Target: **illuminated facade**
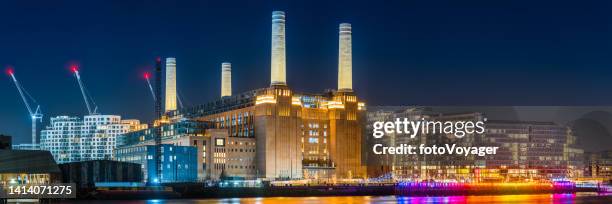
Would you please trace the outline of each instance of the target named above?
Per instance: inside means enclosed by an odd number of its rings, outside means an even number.
[[[423,157],[421,169],[423,170],[420,176],[422,178],[447,179],[466,180],[477,180],[482,177],[486,177],[486,172],[480,169],[487,169],[483,157],[472,155],[467,156],[455,154],[451,155],[427,155]],[[458,138],[451,134],[443,134],[422,135],[422,139],[426,141],[424,144],[441,146],[445,144],[455,144],[458,146],[490,146],[483,143],[484,134],[468,133],[463,137]],[[431,121],[483,121],[485,117],[483,114],[477,112],[459,113],[436,114],[432,112],[428,112]]]
[[[581,177],[583,165],[583,151],[576,147],[576,139],[569,128],[550,122],[495,121],[491,121],[487,123],[487,130],[486,134],[488,142],[500,147],[496,155],[487,156],[486,164],[488,168],[500,169],[500,174],[511,179],[540,179],[572,177]]]
[[[585,153],[585,177],[598,178],[608,181],[612,179],[612,151],[604,151],[600,152],[593,152]]]
[[[170,144],[161,144],[162,163],[161,167],[163,168],[161,178],[155,180],[157,171],[157,167],[155,164],[156,153],[154,145],[137,145],[118,148],[115,152],[115,159],[122,162],[139,164],[139,170],[144,174],[143,181],[155,183],[180,182],[192,182],[197,180],[198,170],[198,156],[197,148],[192,146],[178,146]]]
[[[421,108],[387,107],[369,107],[367,114],[367,119],[366,128],[368,144],[383,143],[391,146],[395,146],[401,144],[417,145],[426,143],[426,137],[420,134],[413,138],[407,137],[403,135],[398,135],[395,131],[380,139],[375,139],[371,136],[373,133],[373,128],[372,124],[377,121],[392,121],[396,118],[407,118],[410,120],[419,120],[423,118],[429,119],[429,117]],[[409,179],[422,177],[421,172],[425,173],[426,165],[422,164],[424,158],[417,155],[378,155],[376,156],[369,154],[367,159],[368,165],[368,175],[375,178],[379,177],[384,178]]]
[[[226,129],[216,129],[208,122],[204,122],[188,120],[182,120],[170,123],[165,123],[161,126],[162,144],[167,145],[172,145],[178,148],[189,147],[193,147],[197,155],[196,163],[191,170],[195,170],[197,174],[196,180],[200,181],[207,180],[219,180],[222,176],[231,177],[238,177],[248,179],[254,178],[257,172],[255,168],[255,150],[254,152],[255,142],[254,138],[230,138]],[[145,180],[151,182],[153,178],[154,174],[147,174],[151,171],[147,152],[147,147],[154,147],[154,137],[155,131],[153,127],[148,129],[129,133],[120,136],[119,144],[115,154],[117,160],[121,161],[137,163],[141,164],[146,176]],[[159,182],[171,182],[175,180],[170,178],[159,178]]]
[[[272,14],[271,82],[270,87],[221,98],[216,101],[172,113],[171,118],[191,118],[201,121],[212,121],[219,129],[226,129],[230,141],[247,139],[254,140],[255,148],[255,168],[251,176],[273,180],[312,178],[366,178],[366,169],[361,162],[362,115],[365,111],[365,104],[359,101],[352,89],[351,78],[350,27],[345,24],[340,25],[341,52],[339,57],[342,83],[339,83],[338,91],[327,91],[321,94],[310,94],[296,93],[287,86],[285,73],[286,69],[285,56],[285,12],[275,10]]]
[[[488,120],[485,124],[485,134],[469,134],[464,137],[460,138],[443,134],[419,134],[414,138],[392,133],[381,139],[372,139],[393,146],[401,144],[417,145],[424,144],[428,146],[434,145],[455,144],[459,146],[492,146],[499,147],[496,154],[482,157],[474,155],[390,155],[376,156],[372,159],[368,158],[369,174],[373,177],[384,177],[398,179],[433,179],[440,180],[451,179],[465,181],[485,182],[490,181],[498,182],[502,181],[506,182],[558,178],[572,178],[583,177],[582,160],[583,150],[577,147],[577,140],[568,127],[549,122],[500,121]],[[439,113],[425,107],[369,107],[367,127],[367,134],[372,135],[372,124],[376,121],[392,121],[396,118],[407,118],[411,120],[450,121],[482,121],[486,117],[482,114],[477,112],[459,113]]]
[[[255,158],[256,143],[254,138],[242,137],[228,137],[226,129],[216,129],[213,131],[218,131],[219,133],[210,135],[209,139],[205,144],[205,148],[210,153],[208,157],[206,157],[206,164],[208,164],[207,172],[207,179],[214,180],[218,180],[231,178],[248,179],[256,179],[258,172],[256,168]]]
[[[463,180],[466,181],[476,177],[474,169],[480,168],[484,168],[484,164],[481,158],[471,155],[466,156],[460,155],[436,155],[432,154],[428,155],[376,155],[368,154],[368,174],[372,177],[392,179],[410,179],[414,180],[425,179],[436,179],[440,180],[447,179]],[[377,121],[393,121],[397,118],[406,118],[413,121],[423,120],[432,121],[477,121],[482,120],[483,116],[478,113],[443,114],[432,112],[430,109],[422,107],[386,107],[370,107],[367,114],[367,120],[366,131],[368,135],[372,135],[372,124]],[[446,144],[456,144],[459,146],[472,146],[481,142],[483,135],[480,135],[472,133],[460,138],[451,135],[441,134],[425,134],[419,133],[413,139],[404,134],[391,133],[380,139],[375,139],[371,136],[367,137],[369,141],[367,142],[370,146],[376,143],[380,143],[391,146],[396,146],[402,144],[417,146],[421,145],[430,146],[434,145],[439,146]]]
[[[365,111],[365,107],[352,92],[339,92],[331,91],[320,95],[295,93],[286,86],[272,86],[269,88],[261,89],[241,94],[184,110],[181,114],[185,117],[215,122],[216,128],[225,129],[228,133],[230,139],[236,139],[250,138],[256,141],[256,167],[255,176],[271,179],[299,179],[304,177],[306,170],[309,177],[365,178],[365,168],[361,163],[361,153],[362,115]],[[333,173],[329,173],[329,168],[333,168]],[[315,169],[321,169],[320,173]]]
[[[160,126],[161,130],[162,144],[168,144],[176,146],[191,146],[197,148],[197,178],[201,180],[204,179],[204,161],[205,153],[203,147],[206,131],[209,127],[209,124],[195,121],[179,121],[181,122],[169,123],[164,123]],[[149,181],[153,179],[148,177],[147,161],[145,157],[147,152],[145,148],[147,146],[155,146],[155,129],[158,127],[152,127],[144,130],[136,131],[121,135],[118,139],[117,149],[115,150],[116,159],[120,161],[139,163],[139,164],[143,165],[143,171],[145,176],[145,180]],[[140,153],[137,154],[129,154],[135,151]],[[159,181],[166,181],[162,178],[158,178]]]
[[[58,163],[76,162],[81,161],[104,159],[110,159],[113,155],[113,151],[116,147],[117,140],[117,136],[129,132],[147,128],[147,124],[142,124],[137,120],[122,120],[121,116],[113,115],[88,115],[81,119],[77,117],[61,116],[52,117],[50,120],[50,125],[41,131],[41,137],[40,146],[42,150],[50,151],[53,156]]]

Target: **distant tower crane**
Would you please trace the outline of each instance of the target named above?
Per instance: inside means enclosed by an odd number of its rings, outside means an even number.
[[[182,99],[181,99],[182,97],[179,91],[177,89],[177,99],[179,107],[179,108],[183,109],[181,108],[184,108]]]
[[[157,101],[153,87],[150,81],[151,74],[149,72],[145,72],[144,74],[144,78],[145,78],[149,89],[152,95],[153,101]],[[180,108],[184,108],[180,94],[177,90],[177,92],[178,98],[177,96],[179,106]]]
[[[154,101],[156,101],[156,98],[154,90],[150,81],[150,74],[149,72],[145,72],[144,74],[144,78],[145,78],[148,85],[148,87],[152,95]]]
[[[89,115],[96,115],[98,114],[97,110],[98,108],[93,99],[89,94],[81,79],[79,72],[79,67],[76,65],[71,65],[71,70],[74,74],[78,82],[81,92],[83,98],[88,111]],[[93,111],[92,108],[92,104],[93,106]]]
[[[36,131],[37,131],[36,125],[37,121],[43,122],[42,121],[43,114],[42,114],[40,109],[40,105],[38,105],[36,101],[21,85],[14,75],[14,71],[10,66],[7,70],[7,74],[11,77],[24,103],[31,117],[32,125],[32,146],[36,146],[34,145],[37,144],[37,135]],[[36,109],[33,111],[28,100],[28,98],[36,105]]]
[[[156,119],[161,121],[162,117],[161,94],[161,90],[162,86],[161,83],[161,79],[162,75],[161,74],[162,70],[161,65],[161,58],[157,57],[155,65],[155,84],[154,91],[156,100],[155,101],[155,105]],[[156,155],[155,159],[156,171],[156,178],[153,179],[153,183],[162,182],[163,165],[162,164],[161,145],[162,139],[161,130],[162,124],[160,123],[155,129],[155,147]]]

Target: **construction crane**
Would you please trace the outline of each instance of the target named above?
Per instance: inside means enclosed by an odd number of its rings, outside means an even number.
[[[144,74],[144,78],[145,78],[149,89],[152,95],[154,101],[156,101],[156,98],[154,90],[150,81],[150,74],[149,72],[145,72]]]
[[[74,74],[76,78],[81,91],[82,96],[84,100],[86,107],[88,111],[89,115],[96,115],[98,114],[97,110],[98,108],[93,99],[90,95],[82,81],[79,73],[79,69],[78,65],[71,65],[71,70]],[[93,111],[92,108],[92,104],[93,106]]]
[[[43,115],[41,112],[40,105],[38,105],[36,101],[21,85],[14,75],[14,71],[12,67],[8,67],[10,68],[7,68],[7,73],[12,79],[25,105],[31,117],[32,125],[32,146],[34,147],[37,142],[37,135],[36,130],[37,132],[36,124],[38,121],[42,122],[42,119]],[[36,104],[36,109],[34,110],[32,109],[29,100],[28,102],[28,97],[35,106]]]
[[[156,119],[162,121],[161,93],[161,87],[162,89],[161,80],[162,74],[161,61],[161,57],[157,57],[155,65],[155,87],[154,91],[155,95],[155,98],[160,99],[155,101],[155,105]],[[154,183],[162,182],[162,176],[163,170],[162,172],[163,167],[162,162],[163,155],[162,157],[161,145],[162,139],[161,130],[162,124],[160,123],[155,129],[155,147],[156,155],[155,159],[156,171],[156,178],[153,179]]]
[[[150,81],[151,74],[149,72],[145,72],[144,74],[144,78],[145,78],[149,89],[152,95],[153,101],[157,101],[153,87]],[[179,105],[180,108],[184,108],[180,93],[177,90],[177,97]]]
[[[182,98],[181,100],[182,96],[178,90],[177,91],[177,98],[178,104],[180,109],[183,109],[184,108]]]

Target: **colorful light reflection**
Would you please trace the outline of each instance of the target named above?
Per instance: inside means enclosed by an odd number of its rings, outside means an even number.
[[[429,181],[413,182],[415,181],[407,182],[401,182],[396,185],[396,193],[399,195],[409,195],[434,193],[453,194],[461,194],[466,193],[470,194],[479,193],[487,194],[489,193],[496,194],[494,193],[515,192],[527,193],[536,192],[574,192],[576,189],[576,185],[574,182],[563,180],[565,181],[545,182],[515,182],[493,183],[479,183],[447,182]]]

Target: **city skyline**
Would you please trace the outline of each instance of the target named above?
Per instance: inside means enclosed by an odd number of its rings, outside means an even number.
[[[14,30],[1,34],[3,39],[14,39],[18,42],[33,41],[28,44],[8,43],[8,49],[16,52],[1,51],[0,64],[13,66],[22,84],[40,103],[46,116],[42,126],[47,125],[49,116],[62,115],[85,115],[86,111],[76,83],[65,66],[75,61],[81,65],[82,75],[102,114],[117,114],[146,121],[153,119],[153,102],[141,74],[152,69],[155,56],[177,57],[177,72],[179,96],[184,97],[187,107],[217,99],[220,93],[219,63],[226,61],[231,62],[234,93],[247,91],[254,87],[264,87],[268,84],[269,50],[269,34],[268,16],[277,4],[272,4],[246,9],[233,8],[225,4],[197,5],[193,8],[185,8],[194,3],[169,6],[169,14],[156,17],[138,18],[139,12],[162,11],[161,5],[136,5],[134,16],[119,12],[126,16],[104,18],[98,12],[83,17],[87,20],[98,20],[98,24],[83,25],[69,15],[58,15],[53,17],[67,22],[53,24],[60,26],[52,29],[36,24],[27,26],[34,21],[21,14],[19,20],[12,23]],[[373,6],[373,17],[363,16],[365,5],[357,3],[339,12],[339,3],[318,9],[325,15],[313,16],[314,5],[303,11],[297,8],[301,4],[285,5],[289,21],[287,25],[287,83],[297,91],[318,92],[326,88],[336,88],[337,48],[337,24],[345,21],[353,24],[354,74],[354,89],[371,105],[429,104],[434,105],[509,105],[572,105],[576,104],[595,105],[610,104],[609,96],[598,96],[582,93],[581,88],[604,88],[606,71],[601,75],[587,73],[576,76],[576,80],[590,81],[585,86],[578,83],[560,83],[548,78],[570,79],[568,75],[576,75],[571,71],[582,67],[567,65],[557,73],[549,73],[555,66],[534,70],[532,77],[518,78],[525,80],[523,85],[505,84],[505,80],[488,78],[487,63],[474,63],[475,59],[481,57],[494,62],[481,48],[486,48],[485,40],[469,37],[466,32],[490,37],[502,45],[511,41],[493,33],[464,30],[455,26],[441,27],[448,19],[441,17],[428,26],[419,24],[406,18],[413,15],[393,14],[386,16],[382,25],[376,17],[383,8],[391,9],[394,5]],[[1,132],[15,136],[16,144],[29,140],[29,120],[25,109],[8,77],[0,88],[7,99],[2,101]],[[508,91],[508,95],[493,99],[485,94],[485,101],[458,96],[452,89],[455,83],[465,83],[465,87],[475,92],[499,90]],[[482,87],[482,81],[459,80],[455,82],[443,82],[458,74],[452,68],[475,65],[458,75],[473,80],[482,79],[492,87]],[[516,64],[531,57],[519,54],[521,45],[497,54],[509,54]],[[463,61],[456,58],[458,52],[451,52],[446,49],[465,49],[470,41],[478,44],[465,55],[474,54]],[[487,29],[503,29],[475,19],[484,12],[464,19],[466,24],[475,23]],[[423,39],[425,33],[452,32],[448,39]],[[120,25],[110,26],[123,20],[149,23],[130,29]],[[207,19],[199,15],[215,8],[220,9],[204,16],[228,14],[234,17],[221,20],[217,18]],[[506,68],[504,74],[516,77],[528,67]],[[407,76],[415,81],[413,85],[397,85],[393,82]],[[577,25],[552,25],[541,30],[551,32],[557,28],[569,29]],[[583,55],[581,65],[604,63],[607,59],[589,60]],[[549,100],[536,94],[544,88],[553,88]],[[522,19],[517,19],[515,28],[532,28]],[[150,30],[142,29],[144,39],[134,41],[140,28],[154,26]],[[448,71],[448,76],[423,69],[423,67]],[[156,35],[154,28],[165,30],[165,26],[177,29],[176,33],[167,30]],[[415,9],[429,5],[400,5],[405,9]],[[115,2],[99,9],[105,11],[114,11]],[[528,93],[522,93],[520,89],[541,84]],[[186,10],[192,12],[182,17],[170,16]],[[589,29],[574,31],[574,35],[584,35]],[[595,21],[588,28],[599,28],[601,21]],[[401,29],[387,28],[398,23],[404,25]],[[194,30],[196,34],[214,35],[200,37],[187,33]],[[437,57],[450,64],[433,63]],[[25,32],[33,38],[13,36]],[[502,13],[497,20],[508,23]],[[400,61],[402,57],[409,57],[405,65]],[[196,16],[201,17],[187,22],[180,22]],[[390,39],[379,38],[387,34],[394,37]],[[394,39],[400,44],[393,46],[389,44]],[[419,40],[412,49],[408,44]],[[110,32],[96,33],[110,27]],[[561,42],[547,42],[564,47]],[[435,47],[448,52],[432,51]],[[411,77],[415,73],[427,77]],[[409,29],[413,26],[430,29]],[[453,38],[455,43],[443,44]],[[172,19],[181,21],[175,26]],[[604,46],[600,54],[608,52]],[[429,48],[420,53],[418,48]],[[57,49],[58,53],[44,52]],[[213,34],[219,28],[225,31]],[[162,42],[168,38],[175,42]],[[83,10],[75,10],[77,16]],[[129,98],[119,102],[117,98]],[[564,9],[559,7],[553,14]],[[523,96],[522,99],[506,100]],[[57,28],[68,28],[64,32]],[[571,100],[560,100],[571,96]],[[244,45],[251,49],[241,49]],[[387,73],[397,73],[390,77]],[[530,40],[522,39],[523,44]],[[401,34],[410,34],[406,38]]]
[[[123,1],[117,0],[89,1],[64,0],[57,2],[0,2],[0,25],[4,26],[0,36],[0,65],[7,76],[6,84],[0,76],[0,93],[5,93],[0,105],[0,204],[15,202],[126,202],[249,202],[284,202],[295,196],[294,201],[324,203],[331,197],[365,203],[392,202],[468,202],[484,200],[493,203],[522,202],[572,202],[611,203],[612,183],[612,95],[608,94],[612,73],[611,2],[512,1],[508,2],[477,0],[466,2],[447,0],[433,2],[409,1],[249,1],[245,0],[213,1],[191,0]]]

